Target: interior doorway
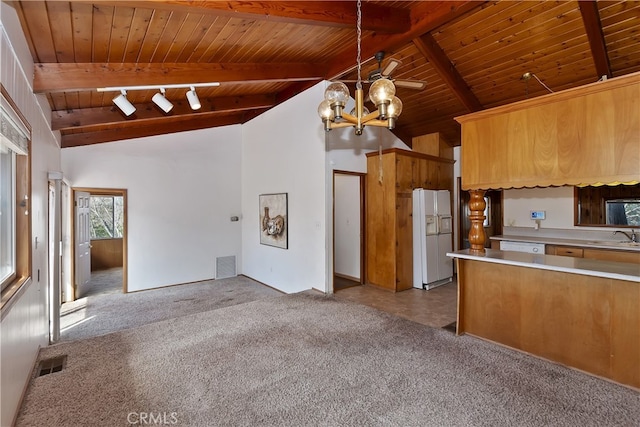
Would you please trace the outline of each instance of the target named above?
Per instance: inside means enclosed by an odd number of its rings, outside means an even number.
[[[127,259],[127,189],[80,188],[73,188],[71,198],[73,205],[71,217],[72,243],[72,288],[73,296],[72,301],[90,294],[118,292],[126,293],[128,288],[127,283],[128,272]]]
[[[364,180],[365,174],[361,173],[342,171],[334,171],[333,178],[333,240],[334,244],[333,251],[333,290],[338,291],[345,288],[364,284]]]

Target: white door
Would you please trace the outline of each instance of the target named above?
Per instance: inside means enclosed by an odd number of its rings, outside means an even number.
[[[436,192],[437,196],[437,201],[436,199],[437,207],[437,214],[443,216],[451,216],[451,207],[450,192],[447,190],[440,190]]]
[[[422,264],[422,276],[423,284],[428,284],[439,280],[438,266],[440,254],[438,244],[440,235],[427,235],[425,238],[425,258]]]
[[[50,335],[49,339],[51,343],[55,342],[59,339],[60,329],[60,309],[61,303],[60,280],[60,239],[59,235],[60,211],[60,203],[58,199],[59,189],[60,188],[59,181],[50,181],[49,182],[49,246],[49,294],[49,331]]]
[[[433,190],[423,190],[419,192],[424,204],[424,215],[429,216],[434,216],[437,214],[436,207],[437,200],[436,196],[437,192]]]
[[[74,204],[75,208],[75,270],[76,298],[81,296],[83,286],[89,282],[91,274],[91,255],[90,232],[90,194],[87,192],[75,192],[75,200]]]
[[[438,265],[438,275],[437,280],[443,280],[449,278],[453,276],[453,259],[445,255],[452,251],[452,236],[449,232],[449,234],[438,234],[438,244],[439,256],[437,261]]]

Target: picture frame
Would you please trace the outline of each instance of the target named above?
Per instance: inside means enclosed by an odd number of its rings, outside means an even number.
[[[272,194],[263,194],[259,195],[259,213],[260,243],[266,245],[272,246],[284,249],[288,249],[288,193],[274,193]]]

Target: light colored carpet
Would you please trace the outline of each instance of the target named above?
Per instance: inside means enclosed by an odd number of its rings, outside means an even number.
[[[105,270],[92,271],[89,282],[78,289],[79,294],[79,298],[85,297],[89,297],[107,294],[123,293],[123,267],[113,267],[115,268],[103,269]]]
[[[265,298],[279,296],[283,293],[243,276],[206,281],[124,294],[120,292],[97,293],[70,303],[63,304],[61,310],[61,341],[67,341],[98,336],[104,334],[185,315],[208,311]]]
[[[369,308],[312,292],[275,297],[158,322],[94,338],[58,344],[41,350],[40,359],[68,354],[66,369],[31,380],[16,426],[125,426],[151,414],[170,425],[191,426],[581,426],[634,426],[640,423],[640,397],[637,392],[521,353],[466,336],[458,337],[444,330],[432,328]]]

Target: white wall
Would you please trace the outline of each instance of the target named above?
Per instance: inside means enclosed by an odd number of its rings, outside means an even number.
[[[128,290],[133,291],[215,278],[215,257],[235,255],[238,267],[241,263],[241,231],[239,222],[230,222],[230,216],[239,216],[241,211],[241,156],[241,126],[224,127],[63,149],[62,163],[65,176],[73,187],[112,188],[127,188],[128,207]]]
[[[540,228],[554,228],[565,229],[574,228],[573,224],[574,216],[573,212],[574,206],[573,191],[573,187],[569,186],[563,187],[535,188],[512,189],[504,191],[504,225],[514,227],[529,227],[533,228],[535,222],[530,219],[530,211],[534,210],[539,211],[546,211],[546,216],[545,220],[541,220]]]
[[[57,134],[50,132],[50,111],[45,101],[35,96],[32,89],[33,64],[27,44],[21,31],[18,18],[13,8],[1,1],[0,10],[0,81],[32,128],[31,155],[31,175],[32,189],[30,201],[30,212],[32,223],[32,280],[10,303],[8,309],[3,309],[0,331],[0,425],[10,425],[18,409],[19,401],[30,377],[39,346],[48,344],[48,308],[47,304],[48,262],[48,184],[47,171],[60,171],[60,152]]]
[[[243,274],[287,293],[291,293],[313,288],[324,290],[327,282],[326,265],[326,196],[324,131],[316,112],[318,104],[323,97],[324,85],[319,84],[270,110],[242,126],[242,242]],[[258,204],[260,194],[288,193],[288,250],[260,244],[260,236]]]

